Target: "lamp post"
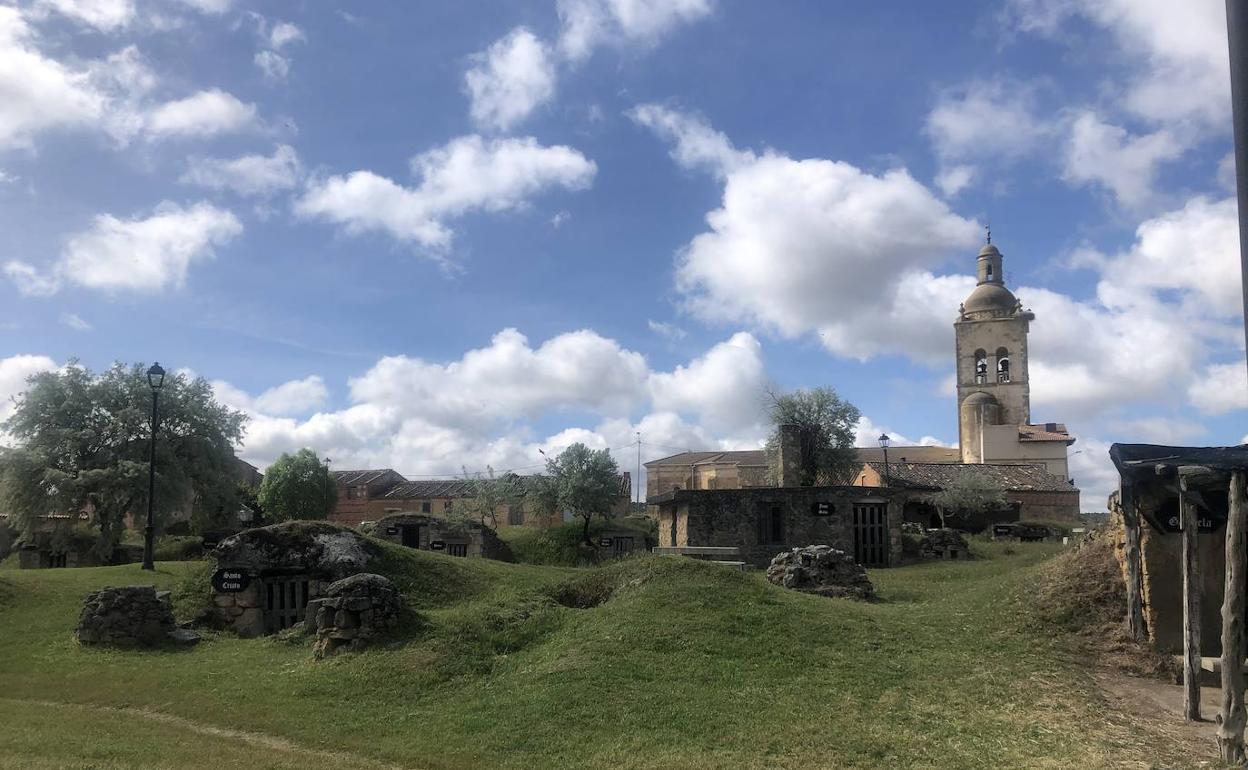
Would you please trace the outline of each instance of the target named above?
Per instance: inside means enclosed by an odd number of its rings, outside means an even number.
[[[878,439],[878,442],[883,451],[885,486],[887,487],[891,486],[891,481],[889,473],[888,450],[891,439],[887,434],[882,433]]]
[[[165,372],[157,362],[147,372],[148,383],[152,391],[152,413],[149,458],[149,492],[147,502],[147,519],[144,531],[144,553],[142,570],[154,570],[154,495],[156,452],[156,438],[158,427],[158,396],[164,380]]]

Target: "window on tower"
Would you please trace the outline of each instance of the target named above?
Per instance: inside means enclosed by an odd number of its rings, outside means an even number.
[[[988,365],[986,352],[982,349],[975,351],[975,384],[985,384],[987,381]]]
[[[997,381],[1001,383],[1007,383],[1011,381],[1010,376],[1010,364],[1008,350],[1003,347],[997,350]]]

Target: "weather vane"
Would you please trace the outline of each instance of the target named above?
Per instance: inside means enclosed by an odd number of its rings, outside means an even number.
[[[986,237],[986,244],[991,244],[991,227],[990,223],[985,225]]]

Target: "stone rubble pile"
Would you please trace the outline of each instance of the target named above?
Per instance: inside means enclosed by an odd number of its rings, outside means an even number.
[[[919,549],[920,558],[931,559],[964,559],[969,558],[969,546],[961,533],[953,529],[945,528],[943,529],[930,529],[926,530],[920,542]]]
[[[800,591],[831,597],[840,597],[861,600],[870,600],[874,598],[874,589],[863,567],[855,562],[849,554],[826,544],[793,548],[774,557],[766,573],[767,579],[774,584]]]
[[[87,595],[75,633],[77,639],[81,644],[126,647],[153,647],[165,644],[193,644],[200,639],[195,632],[177,628],[170,605],[168,591],[157,592],[154,586],[138,586],[106,587]]]
[[[402,595],[390,580],[380,575],[368,573],[360,573],[337,581],[329,585],[325,596],[309,602],[305,624],[308,630],[315,633],[314,654],[319,658],[331,655],[344,645],[355,651],[366,647],[371,640],[395,627],[401,618],[403,607]]]

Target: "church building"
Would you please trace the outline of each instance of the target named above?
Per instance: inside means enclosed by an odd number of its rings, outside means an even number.
[[[954,322],[956,360],[960,458],[966,464],[997,463],[1043,464],[1049,473],[1068,480],[1067,447],[1074,442],[1062,423],[1031,423],[1028,350],[1029,325],[1035,318],[1004,284],[1001,253],[989,239],[977,256],[977,285],[959,309],[959,318]]]

